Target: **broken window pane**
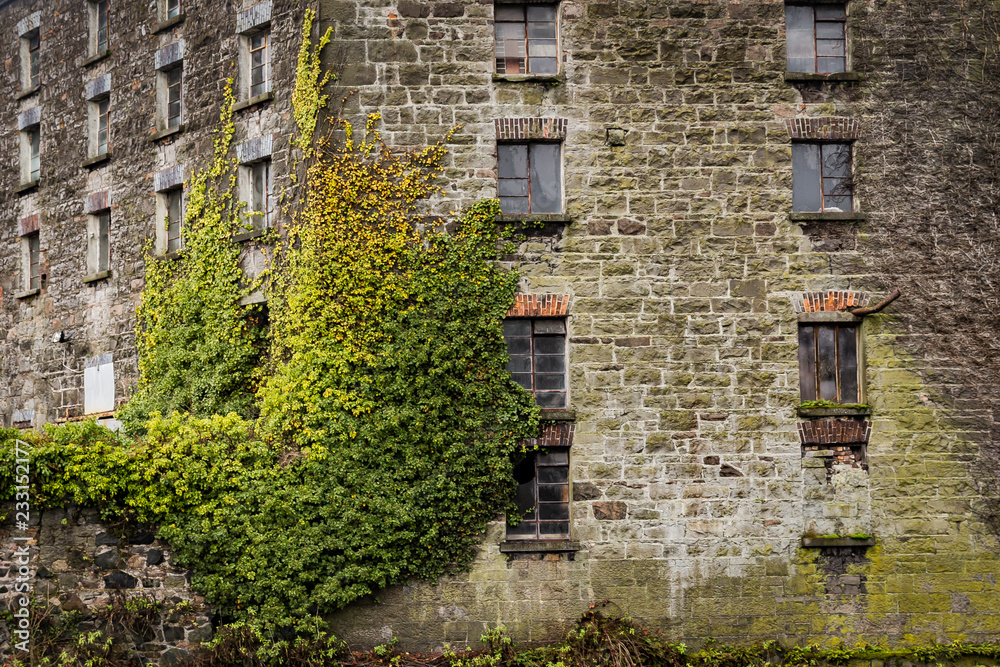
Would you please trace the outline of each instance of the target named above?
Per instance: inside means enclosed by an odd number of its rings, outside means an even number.
[[[515,465],[513,475],[518,487],[516,498],[518,514],[523,520],[516,526],[507,525],[507,539],[557,539],[564,540],[569,538],[569,451],[565,447],[531,452]]]
[[[821,181],[820,154],[820,145],[807,143],[792,143],[793,171],[793,199],[792,210],[798,212],[822,211],[822,201],[820,189]]]
[[[542,408],[566,408],[566,350],[565,323],[563,319],[545,318],[536,320],[526,319],[511,319],[504,322],[504,337],[507,344],[509,356],[508,369],[514,381],[534,394],[536,401]]]
[[[818,73],[828,74],[846,71],[846,7],[842,4],[830,5],[786,5],[786,45],[787,67],[789,72]]]
[[[544,73],[558,73],[557,4],[533,5],[519,5],[495,4],[495,55],[497,72],[507,74]]]
[[[535,213],[558,213],[562,211],[561,150],[561,144],[540,143],[528,145],[530,149],[529,162],[531,175],[530,212]]]

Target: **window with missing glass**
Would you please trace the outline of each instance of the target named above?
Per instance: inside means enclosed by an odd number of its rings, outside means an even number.
[[[541,318],[537,319],[509,319],[504,321],[504,337],[508,347],[509,357],[508,369],[515,381],[533,394],[538,405],[544,409],[561,409],[567,407],[566,372],[566,321],[561,318]]]
[[[563,209],[562,192],[561,143],[528,142],[530,143],[498,144],[498,190],[502,212],[506,214],[561,213]]]
[[[792,146],[793,168],[793,212],[854,212],[854,206],[852,164],[852,146],[848,143],[816,143],[794,142]]]
[[[253,231],[263,231],[269,226],[272,212],[271,188],[272,190],[271,159],[262,159],[254,162],[240,166],[242,199],[244,201]]]
[[[495,3],[495,53],[497,74],[553,74],[559,72],[558,33],[558,4],[507,4]]]
[[[111,214],[109,209],[91,214],[88,218],[88,250],[87,261],[88,274],[92,275],[108,271],[110,267],[110,232]]]
[[[554,447],[528,453],[515,464],[514,477],[518,486],[516,498],[519,522],[515,525],[508,519],[506,534],[508,540],[567,540],[570,536],[569,511],[569,449],[565,447]]]
[[[805,402],[822,400],[843,404],[857,404],[863,401],[863,390],[861,380],[861,365],[859,361],[859,329],[857,324],[825,323],[799,323],[799,363],[801,400]]]
[[[824,4],[804,5],[788,4],[785,8],[786,19],[787,55],[787,68],[789,72],[826,74],[847,72],[846,4]]]

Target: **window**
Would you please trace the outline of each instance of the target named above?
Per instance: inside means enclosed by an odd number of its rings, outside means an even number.
[[[108,0],[92,0],[88,3],[88,7],[90,30],[90,54],[94,56],[106,53],[109,49],[108,14]]]
[[[166,123],[166,128],[174,128],[179,126],[181,122],[182,110],[182,77],[183,67],[176,67],[162,73],[162,78],[165,88],[165,102],[163,110]]]
[[[495,53],[497,74],[550,74],[559,72],[559,62],[557,22],[558,4],[495,4]]]
[[[38,181],[40,177],[40,130],[38,125],[27,128],[20,133],[21,141],[21,162],[22,166],[21,183],[25,184]]]
[[[109,103],[109,96],[102,99],[94,100],[88,103],[90,114],[90,145],[89,158],[107,155],[109,151],[109,128],[110,124]]]
[[[250,216],[253,231],[262,231],[269,226],[272,212],[271,189],[271,159],[263,159],[258,161],[240,166],[241,181],[240,186],[242,199],[246,206],[246,211]]]
[[[846,4],[819,4],[817,5],[786,5],[787,67],[789,72],[816,73],[825,74],[847,72],[846,35]]]
[[[561,143],[525,143],[521,144],[498,144],[498,187],[502,212],[508,214],[551,213],[562,213]]]
[[[569,540],[569,449],[565,447],[554,447],[529,453],[514,466],[514,478],[518,485],[516,499],[520,521],[516,526],[507,525],[507,540]]]
[[[844,404],[858,404],[864,399],[860,380],[861,370],[859,362],[859,329],[857,324],[801,323],[799,327],[799,362],[801,398],[803,402],[821,400]]]
[[[794,142],[792,146],[793,168],[793,212],[854,212],[852,166],[852,146],[847,143],[816,143]]]
[[[256,97],[271,91],[270,90],[269,32],[265,30],[251,35],[245,39],[249,50],[248,71],[249,97]]]
[[[40,85],[40,30],[36,28],[22,35],[20,40],[21,68],[22,72],[21,85],[22,90],[30,90]]]
[[[182,191],[180,188],[165,192],[166,206],[166,219],[165,223],[166,239],[166,253],[175,252],[180,250],[183,244],[182,235]]]
[[[510,356],[508,368],[515,382],[534,394],[537,404],[544,409],[561,409],[567,407],[566,372],[566,330],[565,319],[507,319],[504,323],[504,336]]]
[[[183,7],[182,6],[181,0],[159,0],[160,14],[159,21],[164,22],[176,18],[182,14]]]
[[[87,274],[93,275],[109,271],[110,249],[110,229],[111,215],[109,210],[92,213],[88,218],[88,233]]]
[[[39,232],[35,231],[22,237],[22,255],[24,262],[24,285],[26,290],[37,290],[41,288],[40,257],[40,243]]]

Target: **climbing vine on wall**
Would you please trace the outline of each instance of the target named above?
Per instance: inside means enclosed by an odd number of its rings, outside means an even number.
[[[236,162],[229,156],[234,132],[232,82],[227,87],[214,144],[213,163],[192,175],[184,190],[183,248],[174,259],[157,256],[151,243],[145,251],[146,283],[137,313],[137,337],[140,377],[139,389],[119,415],[131,433],[141,431],[145,420],[154,412],[165,414],[176,411],[201,415],[236,413],[247,416],[254,414],[253,381],[264,344],[263,333],[253,317],[256,306],[241,306],[240,299],[248,292],[239,264],[241,247],[231,240],[245,222],[244,212],[236,199]]]
[[[316,637],[321,616],[382,588],[414,578],[431,580],[470,561],[488,524],[513,507],[512,457],[523,439],[537,435],[538,413],[531,396],[510,379],[501,324],[514,299],[518,277],[497,264],[506,245],[496,227],[497,201],[476,203],[445,230],[420,215],[420,203],[438,192],[444,144],[412,152],[393,151],[380,140],[377,115],[368,119],[362,141],[347,122],[339,124],[339,139],[314,142],[310,123],[299,140],[308,148],[307,178],[277,250],[269,289],[270,328],[256,328],[239,298],[248,292],[239,267],[239,247],[230,239],[241,223],[240,207],[234,204],[234,162],[228,157],[232,135],[232,96],[228,94],[212,165],[194,176],[189,186],[183,250],[177,262],[148,258],[147,282],[139,315],[141,389],[122,413],[129,428],[129,438],[90,424],[52,427],[34,436],[35,496],[39,507],[68,502],[98,507],[107,522],[155,524],[173,551],[173,563],[192,568],[192,583],[226,619],[269,639],[259,650],[279,657],[288,630]],[[324,76],[300,67],[297,99],[320,100]],[[13,479],[0,470],[0,498],[12,498]],[[15,431],[4,432],[4,457],[10,457]]]

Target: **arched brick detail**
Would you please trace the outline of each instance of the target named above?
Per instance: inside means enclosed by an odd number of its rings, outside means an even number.
[[[784,122],[792,140],[848,141],[858,140],[860,133],[860,123],[857,119],[849,118],[825,117],[816,118],[800,118],[788,119]]]
[[[514,142],[536,140],[562,141],[566,139],[568,120],[563,118],[504,118],[495,120],[496,137],[498,142]]]
[[[518,294],[514,304],[508,312],[506,317],[563,317],[568,315],[570,296],[561,294],[549,294],[545,295],[529,294]]]
[[[798,423],[798,429],[802,445],[851,444],[866,444],[869,440],[872,425],[870,421],[864,421],[830,418]]]
[[[792,302],[796,313],[825,312],[845,311],[846,310],[865,306],[871,296],[865,292],[831,290],[824,292],[810,292],[793,295]]]

